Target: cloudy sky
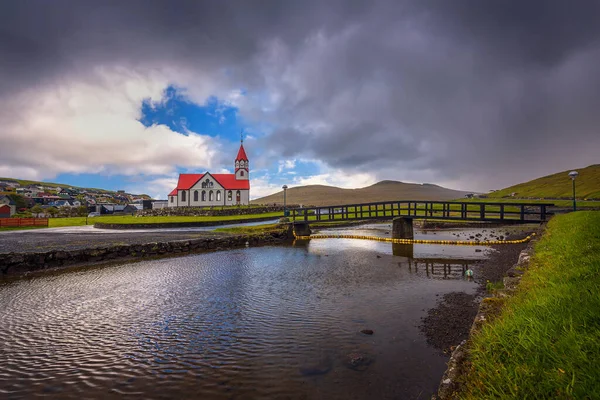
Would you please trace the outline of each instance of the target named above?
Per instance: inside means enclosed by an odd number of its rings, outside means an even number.
[[[482,191],[497,189],[550,173],[600,163],[600,1],[425,0],[175,1],[3,0],[0,4],[0,176],[63,182],[78,185],[143,192],[163,199],[173,187],[180,172],[231,172],[242,128],[251,165],[252,197],[270,194],[282,187],[316,183],[359,188],[384,179],[434,183],[458,189]]]

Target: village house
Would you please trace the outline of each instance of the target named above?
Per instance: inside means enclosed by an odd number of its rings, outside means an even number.
[[[16,206],[12,199],[9,197],[4,195],[0,195],[0,218],[9,218],[16,213]]]
[[[197,206],[212,206],[245,205],[249,205],[249,192],[250,188],[249,173],[249,162],[242,142],[235,160],[235,174],[212,174],[209,172],[202,174],[180,174],[177,186],[168,196],[168,207]]]

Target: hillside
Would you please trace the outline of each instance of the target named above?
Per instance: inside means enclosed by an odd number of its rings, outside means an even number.
[[[0,177],[0,192],[8,194],[17,192],[21,190],[28,191],[34,191],[33,195],[27,197],[35,197],[36,187],[41,191],[58,191],[64,189],[69,191],[74,194],[85,194],[97,196],[106,196],[108,197],[123,196],[139,198],[150,199],[150,196],[143,194],[133,194],[108,190],[104,189],[80,187],[59,183],[24,180],[12,178],[6,178]]]
[[[317,205],[331,205],[352,204],[372,202],[402,200],[451,200],[464,197],[468,192],[454,190],[431,184],[416,184],[393,181],[382,181],[373,185],[357,189],[349,189],[320,185],[313,185],[294,187],[287,190],[287,204]],[[283,190],[274,194],[250,201],[252,204],[283,204]]]
[[[567,170],[546,176],[527,182],[518,184],[489,194],[490,198],[510,197],[513,192],[516,198],[546,198],[551,199],[566,198],[564,199],[572,198],[572,182],[568,175],[571,170]],[[584,168],[574,169],[580,173],[576,180],[576,197],[580,199],[600,199],[600,164],[596,164]]]

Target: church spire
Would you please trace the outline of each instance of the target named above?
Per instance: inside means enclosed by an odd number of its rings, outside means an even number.
[[[239,150],[235,160],[235,172],[236,180],[249,180],[249,161],[244,148],[243,143],[243,137],[241,133],[241,141]]]

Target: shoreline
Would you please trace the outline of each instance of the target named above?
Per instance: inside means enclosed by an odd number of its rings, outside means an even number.
[[[152,241],[141,243],[128,243],[112,244],[105,246],[53,250],[41,252],[18,252],[0,253],[0,280],[9,277],[26,276],[35,273],[87,266],[94,266],[114,262],[138,261],[145,258],[156,257],[168,257],[244,247],[248,245],[258,246],[264,245],[282,244],[294,239],[289,228],[282,228],[263,233],[210,236],[205,237],[160,241]]]
[[[426,336],[428,343],[449,357],[447,369],[440,380],[439,391],[431,398],[438,399],[451,398],[456,389],[457,382],[464,375],[464,345],[470,341],[476,327],[484,320],[489,308],[485,300],[492,297],[494,289],[490,292],[486,286],[506,282],[506,277],[511,275],[523,257],[523,253],[532,252],[533,242],[504,246],[491,246],[495,250],[489,254],[489,258],[478,263],[473,266],[475,281],[479,285],[475,294],[470,295],[463,292],[454,292],[447,294],[438,302],[434,308],[428,310],[427,316],[423,318],[420,327],[422,333]],[[511,236],[512,240],[519,236]],[[537,231],[538,236],[542,228]]]

